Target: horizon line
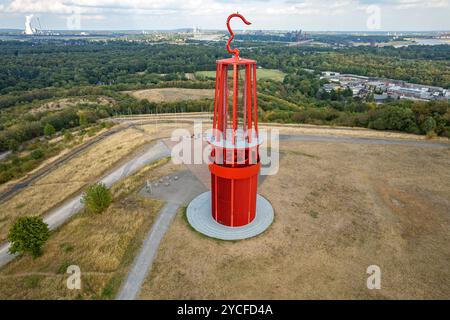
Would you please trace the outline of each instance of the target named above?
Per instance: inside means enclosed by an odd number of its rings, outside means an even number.
[[[355,32],[362,33],[376,33],[399,32],[411,32],[409,33],[418,32],[450,32],[450,29],[411,30],[348,30],[316,30],[294,29],[236,29],[233,31],[246,31],[244,32],[253,31],[284,31],[282,32],[296,31],[300,30],[304,32],[324,32],[355,33]],[[177,28],[148,29],[96,29],[98,28],[90,29],[43,29],[40,31],[61,31],[72,32],[95,31],[108,32],[131,31],[135,32],[150,31],[173,31],[190,29],[194,29],[194,27],[181,27]],[[206,29],[199,28],[199,30],[204,31],[227,32],[227,29]],[[0,30],[23,31],[23,28],[16,28],[0,27]]]

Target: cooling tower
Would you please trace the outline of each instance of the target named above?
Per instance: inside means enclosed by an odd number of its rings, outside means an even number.
[[[33,29],[31,25],[31,21],[33,17],[33,14],[29,15],[26,16],[26,17],[24,34],[29,35],[33,35],[35,33],[35,29]]]

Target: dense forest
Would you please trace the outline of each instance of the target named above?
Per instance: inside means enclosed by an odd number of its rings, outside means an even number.
[[[119,41],[105,42],[95,42],[77,41],[57,43],[0,42],[0,94],[2,94],[39,88],[56,87],[68,88],[83,85],[143,84],[156,83],[160,80],[173,80],[173,74],[215,69],[215,59],[226,57],[227,53],[223,48],[223,43],[181,45],[132,43]],[[264,46],[247,43],[242,48],[242,56],[248,55],[257,60],[262,67],[277,69],[290,73],[294,72],[301,68],[308,68],[318,70],[328,70],[370,76],[385,77],[413,82],[450,88],[450,53],[449,46],[415,46],[396,49],[391,47],[383,48],[357,48],[329,49],[305,47],[292,47],[271,43]],[[161,74],[166,75],[167,79],[162,79]]]

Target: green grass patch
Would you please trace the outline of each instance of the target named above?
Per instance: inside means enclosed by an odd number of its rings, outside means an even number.
[[[319,213],[315,211],[310,211],[309,214],[312,218],[317,219],[319,217]]]
[[[60,245],[61,248],[63,252],[68,253],[68,252],[72,252],[74,248],[73,246],[67,243],[64,243]]]
[[[31,275],[29,276],[28,276],[24,279],[24,283],[26,288],[29,289],[37,288],[39,284],[43,277],[38,275]]]
[[[65,274],[67,271],[68,267],[72,265],[73,263],[69,261],[66,260],[62,263],[61,263],[57,270],[57,274]]]

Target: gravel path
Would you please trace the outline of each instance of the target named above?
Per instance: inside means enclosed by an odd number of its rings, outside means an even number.
[[[179,204],[175,203],[167,203],[160,212],[158,218],[148,233],[140,251],[135,261],[116,298],[116,300],[134,300],[138,297],[142,284],[150,271],[161,241],[169,227],[179,208]]]
[[[139,298],[139,294],[141,287],[148,275],[151,271],[151,267],[156,256],[160,243],[169,227],[180,206],[189,204],[192,199],[198,195],[208,190],[197,178],[190,170],[184,170],[166,177],[170,178],[170,182],[169,186],[154,186],[152,192],[150,192],[144,188],[138,193],[143,196],[161,200],[166,202],[166,204],[159,213],[159,216],[148,233],[140,250],[132,265],[131,270],[122,285],[116,298],[118,300],[134,300]]]

